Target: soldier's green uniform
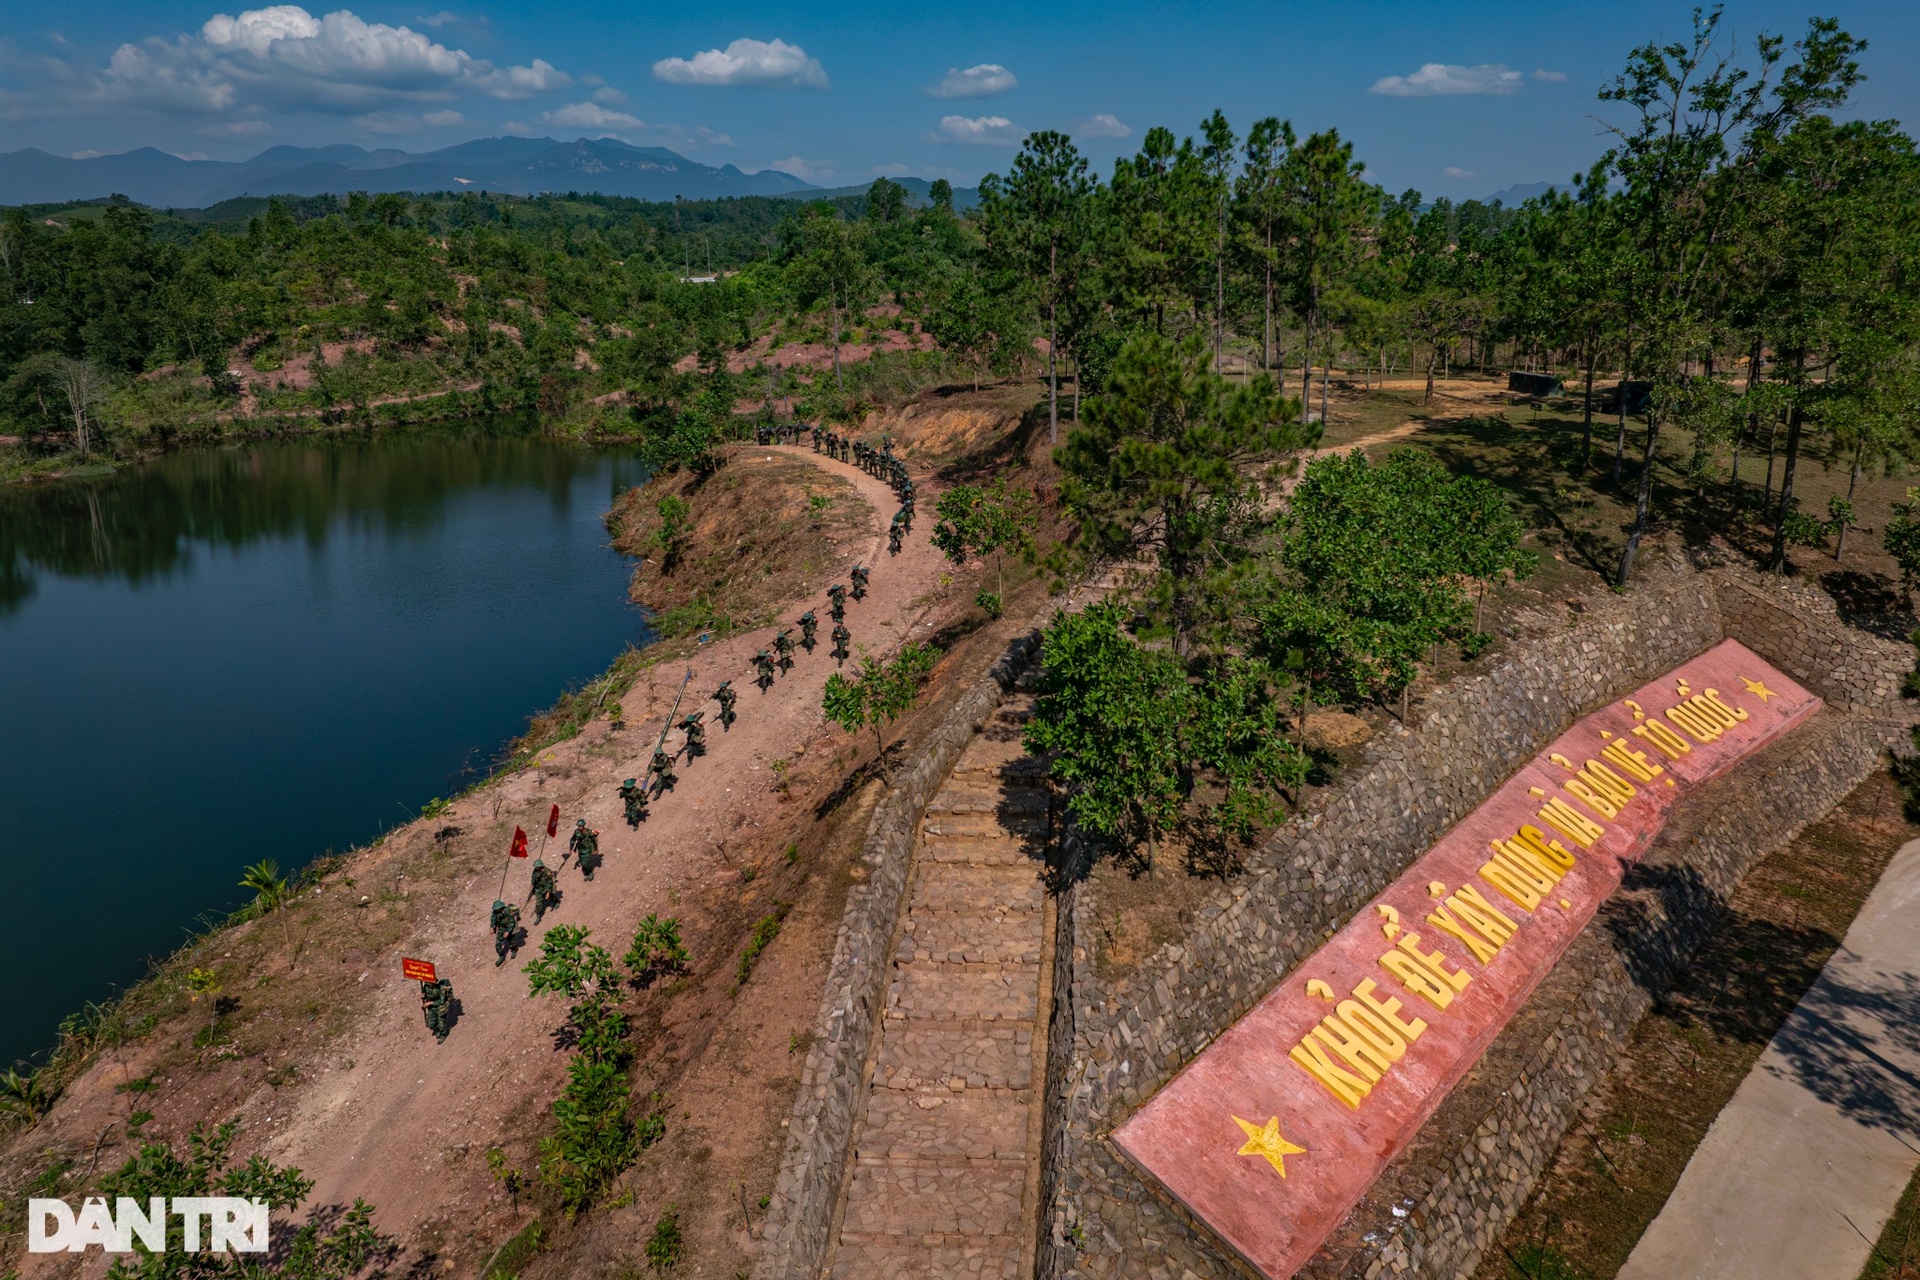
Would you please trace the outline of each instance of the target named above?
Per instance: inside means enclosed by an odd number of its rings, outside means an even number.
[[[534,903],[536,924],[542,919],[547,911],[557,907],[560,897],[555,874],[541,859],[536,859],[532,866],[530,895]]]
[[[672,757],[663,750],[657,748],[653,754],[650,771],[655,777],[655,796],[662,794],[675,785],[676,779],[673,769]]]
[[[734,709],[738,694],[731,688],[731,680],[722,682],[713,696],[719,705],[719,718],[725,732],[737,718]]]
[[[620,787],[618,792],[625,804],[625,819],[631,827],[635,828],[648,817],[648,801],[646,788],[640,785],[635,778],[627,778]]]
[[[798,621],[802,631],[801,644],[810,654],[816,646],[818,624],[815,612],[810,609],[802,614]]]
[[[888,551],[890,555],[897,555],[901,550],[904,533],[901,515],[897,512],[890,526],[888,537]]]
[[[774,682],[774,659],[763,649],[757,652],[753,661],[757,672],[755,682],[764,694]]]
[[[842,623],[836,623],[832,633],[834,647],[830,654],[836,658],[838,664],[842,664],[849,655],[848,646],[851,637],[848,628]]]
[[[696,711],[684,717],[679,726],[685,734],[685,754],[691,759],[705,754],[704,731],[704,712]]]
[[[864,598],[869,578],[869,570],[862,566],[855,565],[849,573],[853,584],[852,591],[852,596],[856,601]]]
[[[793,655],[795,646],[790,629],[783,629],[776,637],[774,644],[778,659],[778,666],[782,673],[791,670],[794,664]]]
[[[846,588],[839,584],[835,584],[828,589],[830,601],[830,614],[836,623],[844,620],[845,612]]]
[[[496,966],[504,964],[510,953],[515,950],[514,936],[520,927],[520,914],[518,908],[497,899],[493,904],[490,919],[490,924],[495,940],[497,958]]]
[[[576,825],[569,842],[569,848],[576,857],[584,877],[590,882],[602,859],[598,849],[598,832],[588,828],[583,818],[576,820]]]
[[[436,981],[421,981],[421,1004],[426,1025],[438,1042],[445,1042],[450,1031],[450,1018],[452,994],[451,981],[443,978]]]

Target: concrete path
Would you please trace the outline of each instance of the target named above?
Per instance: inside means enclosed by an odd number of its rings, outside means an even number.
[[[1899,850],[1826,967],[1712,1126],[1663,1209],[1619,1273],[1621,1280],[1750,1280],[1855,1280],[1920,1160],[1920,840]]]
[[[833,1280],[897,1280],[963,1277],[973,1280],[1012,1280],[1031,1274],[1036,1234],[1039,1135],[1052,909],[1039,877],[1050,817],[1040,763],[1024,755],[1019,727],[1031,713],[1031,697],[1011,697],[968,748],[926,814],[914,856],[907,914],[898,936],[878,1052],[855,1137],[855,1161],[829,1273]]]

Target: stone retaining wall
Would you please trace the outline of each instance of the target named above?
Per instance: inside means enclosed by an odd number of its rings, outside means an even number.
[[[1661,577],[1623,596],[1599,596],[1566,632],[1515,642],[1489,673],[1446,685],[1411,729],[1396,726],[1378,739],[1366,765],[1247,859],[1246,871],[1195,912],[1193,926],[1117,982],[1105,983],[1094,969],[1097,884],[1079,885],[1061,911],[1052,1044],[1067,1051],[1049,1063],[1045,1222],[1039,1276],[1207,1278],[1247,1272],[1121,1159],[1104,1136],[1509,775],[1578,717],[1732,635],[1828,699],[1832,709],[1729,776],[1741,780],[1770,769],[1782,804],[1757,825],[1688,829],[1684,815],[1709,812],[1697,796],[1655,849],[1686,848],[1695,860],[1648,857],[1647,875],[1696,876],[1686,897],[1621,934],[1619,922],[1646,905],[1624,887],[1601,929],[1590,929],[1498,1042],[1476,1084],[1462,1085],[1305,1274],[1458,1274],[1516,1212],[1579,1097],[1608,1067],[1672,960],[1692,948],[1709,910],[1757,858],[1821,815],[1872,768],[1909,718],[1897,692],[1914,650],[1850,628],[1805,592],[1736,569]],[[1618,944],[1611,970],[1600,962]]]
[[[854,1120],[889,972],[889,956],[922,814],[975,733],[985,724],[1037,652],[1040,632],[1033,630],[1013,642],[976,685],[961,696],[926,743],[913,767],[895,778],[873,814],[856,866],[861,873],[850,891],[788,1130],[782,1164],[762,1228],[763,1247],[754,1269],[755,1280],[786,1280],[814,1276],[824,1259],[847,1164]]]

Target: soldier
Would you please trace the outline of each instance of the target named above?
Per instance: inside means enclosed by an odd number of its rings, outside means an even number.
[[[903,527],[901,515],[897,512],[890,526],[888,537],[888,554],[896,556],[901,552],[903,534]]]
[[[534,903],[536,924],[542,919],[547,911],[555,908],[559,904],[560,896],[554,872],[544,864],[542,859],[536,858],[531,869],[531,879],[530,896]]]
[[[685,734],[684,752],[689,760],[705,754],[704,733],[704,711],[694,711],[682,719],[679,726]]]
[[[810,609],[802,614],[798,621],[802,631],[801,644],[810,654],[816,646],[818,624],[815,612]]]
[[[757,652],[753,660],[756,671],[755,682],[764,694],[774,682],[774,661],[764,648]]]
[[[792,669],[794,662],[793,656],[795,645],[791,635],[791,629],[782,629],[776,637],[774,644],[778,659],[778,665],[782,674]]]
[[[828,594],[830,598],[830,615],[836,623],[843,621],[845,616],[846,587],[840,584],[835,584],[828,589]]]
[[[591,882],[595,871],[602,861],[598,848],[598,832],[587,827],[584,818],[578,818],[569,842],[569,846],[585,879]]]
[[[619,792],[625,806],[625,819],[631,828],[637,829],[640,822],[648,817],[646,788],[640,785],[635,778],[627,778],[620,787]]]
[[[655,748],[649,772],[655,777],[655,789],[654,793],[656,797],[673,788],[677,780],[673,770],[673,759],[663,749]]]
[[[855,565],[850,572],[852,583],[852,598],[857,601],[865,598],[867,585],[869,580],[869,570],[863,566]]]
[[[421,1005],[426,1025],[438,1042],[444,1043],[450,1031],[451,1023],[450,1019],[452,995],[452,985],[450,980],[442,978],[435,981],[421,981]]]
[[[844,623],[836,623],[831,635],[834,647],[830,655],[836,658],[837,665],[843,665],[845,660],[849,656],[848,645],[850,641],[850,633]]]
[[[719,705],[719,718],[724,731],[728,730],[736,718],[734,707],[737,700],[737,694],[731,687],[731,680],[722,682],[713,696]]]
[[[520,914],[518,908],[497,899],[492,906],[490,924],[495,940],[497,960],[496,967],[504,964],[511,952],[516,952],[518,948],[517,936],[520,925]]]

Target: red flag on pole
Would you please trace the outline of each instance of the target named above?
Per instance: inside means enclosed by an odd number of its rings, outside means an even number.
[[[528,839],[524,831],[516,825],[509,857],[524,858],[529,856]]]
[[[546,826],[546,833],[549,838],[556,836],[560,817],[560,809],[557,803],[553,803]]]

